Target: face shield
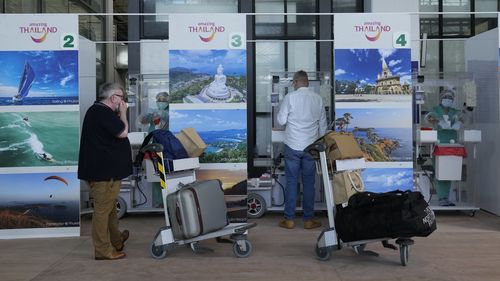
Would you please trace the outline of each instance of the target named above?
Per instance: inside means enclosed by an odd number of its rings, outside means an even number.
[[[453,92],[449,91],[450,90],[446,90],[440,93],[440,102],[443,107],[452,107],[453,105],[454,100],[454,96]]]

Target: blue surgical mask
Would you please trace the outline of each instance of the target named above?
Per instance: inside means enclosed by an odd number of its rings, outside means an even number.
[[[453,103],[453,100],[451,99],[442,99],[441,104],[444,107],[452,107]]]
[[[156,102],[158,109],[163,110],[164,110],[168,109],[169,103],[167,102]]]

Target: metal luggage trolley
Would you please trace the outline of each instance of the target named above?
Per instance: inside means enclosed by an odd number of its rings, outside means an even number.
[[[195,237],[190,239],[182,240],[176,240],[173,235],[169,217],[166,199],[167,195],[176,191],[180,183],[186,184],[195,180],[194,170],[186,172],[172,173],[167,174],[164,168],[163,149],[162,144],[152,143],[141,148],[141,153],[152,152],[152,157],[155,157],[161,184],[166,226],[160,228],[157,232],[151,244],[150,252],[153,258],[158,259],[162,259],[166,257],[168,251],[179,245],[189,245],[194,252],[197,253],[208,249],[200,247],[199,242],[206,239],[216,238],[218,242],[227,242],[233,244],[233,252],[236,257],[244,258],[250,256],[252,249],[252,245],[247,237],[248,229],[257,225],[254,223],[231,223],[219,230]],[[229,236],[231,239],[220,239],[224,236]]]
[[[324,143],[313,143],[304,150],[309,153],[313,151],[318,152],[320,169],[322,175],[323,185],[325,189],[325,194],[327,207],[328,221],[328,227],[322,231],[317,240],[315,247],[315,252],[317,259],[324,261],[330,260],[331,251],[339,250],[343,247],[352,247],[357,255],[379,256],[378,254],[372,251],[365,250],[366,244],[370,243],[379,242],[386,248],[397,250],[396,246],[387,241],[393,238],[385,238],[347,242],[342,242],[338,236],[335,228],[334,211],[335,206],[331,183],[329,175],[327,160],[325,151],[326,147]],[[400,258],[402,266],[406,266],[408,263],[410,244],[411,245],[415,242],[411,239],[407,238],[399,238],[395,241],[399,246]]]

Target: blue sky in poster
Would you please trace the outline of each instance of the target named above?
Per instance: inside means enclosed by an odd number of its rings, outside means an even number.
[[[210,131],[239,130],[245,130],[247,123],[246,118],[246,110],[242,109],[231,109],[209,110],[174,110],[170,109],[170,130],[174,132],[179,132],[182,128],[193,127],[197,132]]]
[[[365,191],[376,192],[386,192],[399,189],[400,190],[413,190],[413,172],[411,168],[369,168],[362,171],[362,176],[365,186]]]
[[[411,128],[412,124],[412,112],[410,108],[350,108],[346,109],[338,108],[336,111],[336,118],[341,118],[344,113],[350,113],[352,117],[349,124],[349,128],[357,127],[368,128]]]
[[[0,97],[13,97],[17,92],[21,76],[26,62],[30,64],[35,73],[35,78],[29,94],[30,97],[61,97],[78,96],[78,51],[0,51]]]
[[[218,64],[222,64],[224,68],[224,74],[231,76],[246,76],[246,50],[170,50],[169,55],[169,65],[170,69],[179,67],[192,69],[194,73],[204,73],[212,75],[216,73]]]
[[[382,72],[382,57],[384,58],[389,68],[393,75],[399,75],[401,84],[403,84],[405,81],[411,84],[411,49],[335,49],[335,79],[338,80],[360,81],[361,84],[375,85],[376,83],[377,75]]]
[[[55,200],[62,201],[66,200],[69,201],[78,200],[79,197],[80,183],[76,176],[76,172],[71,172],[67,173],[44,173],[22,174],[0,174],[0,203],[4,204],[12,201],[27,202],[37,202]],[[58,176],[64,179],[69,184],[67,185],[62,181],[55,179],[45,179],[51,176]]]

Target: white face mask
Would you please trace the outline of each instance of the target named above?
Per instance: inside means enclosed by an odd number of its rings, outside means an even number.
[[[453,104],[453,100],[451,99],[442,99],[441,104],[444,107],[451,107]]]

